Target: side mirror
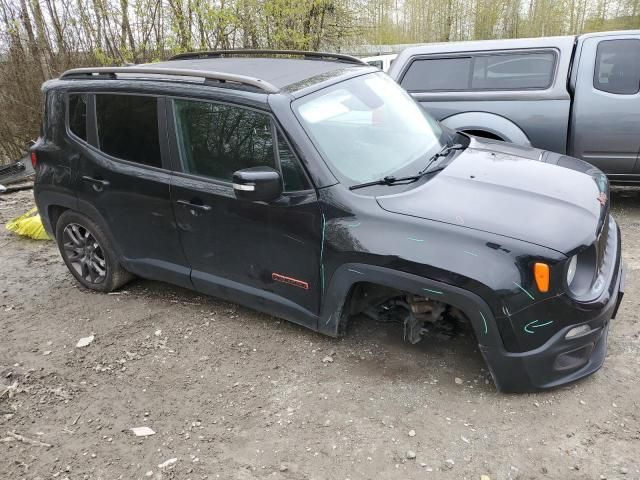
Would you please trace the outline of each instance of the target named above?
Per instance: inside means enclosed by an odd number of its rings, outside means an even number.
[[[234,172],[232,177],[233,187],[236,197],[239,199],[251,201],[271,201],[276,199],[281,196],[283,189],[283,183],[280,173],[269,167],[251,167]]]

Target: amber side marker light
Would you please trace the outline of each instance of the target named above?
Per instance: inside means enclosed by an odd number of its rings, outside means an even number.
[[[542,263],[538,262],[534,264],[534,275],[537,287],[540,292],[544,293],[548,292],[549,288],[549,265]]]

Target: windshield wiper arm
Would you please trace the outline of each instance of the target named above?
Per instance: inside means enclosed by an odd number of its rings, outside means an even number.
[[[423,174],[430,173],[429,169],[434,162],[440,158],[448,156],[452,151],[459,150],[463,150],[467,147],[461,144],[455,144],[451,145],[446,145],[438,152],[432,156],[429,160],[427,164],[418,174],[420,176],[425,175]]]
[[[410,183],[419,179],[421,175],[416,175],[412,176],[409,176],[397,178],[393,176],[387,176],[381,179],[369,182],[354,185],[349,187],[349,190],[353,190],[366,187],[377,185],[392,185],[404,183]]]
[[[349,187],[349,190],[353,190],[378,185],[386,185],[407,184],[419,180],[422,176],[437,170],[428,171],[429,167],[439,158],[448,156],[452,151],[459,150],[463,150],[467,147],[461,144],[455,144],[453,145],[446,145],[438,152],[431,157],[424,169],[423,169],[416,175],[397,178],[393,176],[387,176],[381,179],[369,182],[354,185]]]

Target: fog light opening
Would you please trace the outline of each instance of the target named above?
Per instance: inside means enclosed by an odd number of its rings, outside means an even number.
[[[588,325],[580,325],[582,326],[575,327],[570,330],[569,331],[565,336],[565,339],[569,339],[581,336],[586,334],[592,331],[591,327]]]

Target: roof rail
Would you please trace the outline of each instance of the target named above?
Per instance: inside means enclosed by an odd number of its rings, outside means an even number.
[[[367,63],[354,56],[336,53],[304,51],[300,50],[282,50],[260,49],[239,49],[235,50],[221,50],[188,52],[172,56],[169,60],[208,58],[231,56],[274,56],[281,55],[300,56],[306,59],[331,60],[339,61],[361,65],[368,65]]]
[[[134,67],[110,67],[78,68],[65,71],[59,78],[63,79],[86,78],[105,76],[116,78],[116,74],[136,74],[159,75],[186,77],[196,77],[223,82],[231,82],[254,87],[259,89],[268,93],[275,93],[280,90],[270,83],[258,78],[235,74],[219,72],[186,69],[147,67],[136,66]]]

